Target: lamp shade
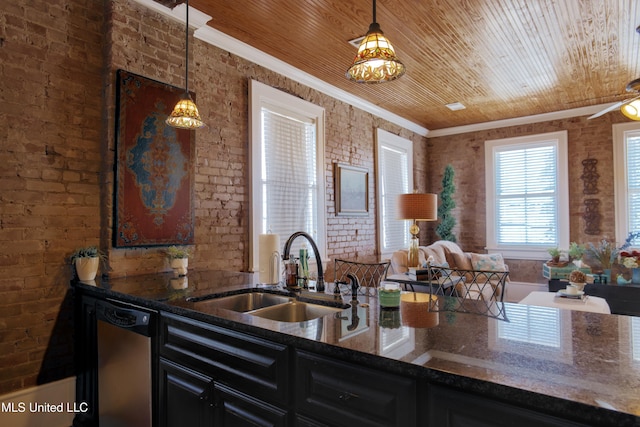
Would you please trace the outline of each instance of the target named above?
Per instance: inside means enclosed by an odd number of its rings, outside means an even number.
[[[621,106],[621,110],[622,114],[631,119],[636,121],[640,121],[640,99],[635,99],[630,102],[626,103]]]
[[[165,120],[167,124],[173,127],[184,129],[197,129],[205,126],[201,119],[196,105],[188,94],[187,94],[177,103],[169,117]]]
[[[361,43],[353,63],[347,73],[347,77],[351,80],[361,83],[376,83],[390,81],[394,80],[402,76],[405,72],[405,66],[396,56],[395,51],[391,44],[385,36],[377,23],[372,23],[365,37]]]
[[[412,193],[410,194],[402,194],[398,196],[398,219],[421,221],[433,221],[437,220],[437,195],[429,193]]]

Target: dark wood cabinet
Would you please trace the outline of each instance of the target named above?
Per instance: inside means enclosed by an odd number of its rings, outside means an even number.
[[[416,403],[417,385],[415,380],[375,370],[358,365],[324,357],[299,350],[296,354],[296,411],[309,419],[335,426],[370,426],[387,427],[391,426],[408,427],[416,425]]]
[[[584,290],[587,295],[604,298],[607,302],[610,308],[612,314],[640,316],[640,284],[635,284],[619,285],[615,283],[610,284],[590,283],[585,286]],[[561,289],[565,289],[568,284],[567,280],[551,279],[548,283],[549,292],[556,292]]]
[[[162,313],[160,324],[160,348],[162,380],[159,391],[161,406],[168,408],[164,416],[169,420],[165,427],[182,426],[264,426],[283,427],[289,425],[289,347],[271,341],[168,313]]]
[[[97,371],[97,321],[95,307],[95,299],[88,297],[80,297],[76,295],[74,314],[75,318],[74,338],[75,344],[76,392],[76,402],[87,402],[87,411],[75,414],[73,425],[79,427],[98,426],[98,413],[97,409],[98,394]]]
[[[261,400],[278,405],[288,404],[289,358],[289,350],[287,346],[264,339],[169,313],[162,313],[160,325],[160,356],[193,370],[211,376],[216,382],[238,390],[251,390],[251,395]]]
[[[209,427],[213,425],[214,413],[214,395],[213,390],[214,386],[212,378],[161,358],[159,364],[159,375],[158,388],[159,394],[158,427],[180,427],[184,426],[197,427]]]
[[[522,427],[587,427],[586,424],[577,423],[508,404],[499,402],[476,395],[445,387],[432,385],[429,389],[428,408],[428,425],[440,427],[511,427],[515,426]]]

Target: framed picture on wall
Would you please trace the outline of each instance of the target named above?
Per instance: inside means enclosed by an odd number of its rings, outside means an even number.
[[[336,215],[341,216],[368,216],[368,169],[339,163],[335,163],[335,168],[334,172],[335,180]]]
[[[116,158],[113,238],[115,247],[134,247],[168,245],[186,245],[194,243],[194,188],[195,132],[171,127],[164,122],[175,105],[184,93],[184,89],[162,83],[122,70],[117,70],[116,124]]]

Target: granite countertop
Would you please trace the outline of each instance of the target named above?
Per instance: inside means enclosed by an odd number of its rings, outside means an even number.
[[[309,321],[292,323],[279,322],[187,301],[215,293],[225,293],[255,287],[253,274],[213,271],[190,271],[187,277],[174,279],[171,273],[114,279],[90,285],[74,284],[87,292],[127,299],[131,302],[229,326],[270,337],[276,336],[321,348],[329,348],[342,354],[351,353],[370,362],[392,366],[399,372],[423,376],[433,381],[460,387],[499,397],[500,392],[521,403],[548,408],[553,405],[559,411],[592,411],[593,420],[607,420],[619,416],[619,425],[640,425],[640,342],[633,340],[633,335],[640,336],[640,318],[504,303],[489,307],[469,300],[452,308],[456,311],[425,312],[426,323],[417,328],[407,324],[408,316],[401,310],[381,310],[377,297],[360,295],[356,304],[340,313]],[[440,300],[439,307],[451,306],[450,301]],[[350,303],[351,296],[344,296],[344,302]]]

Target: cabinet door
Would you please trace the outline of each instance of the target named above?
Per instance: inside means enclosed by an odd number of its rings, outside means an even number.
[[[167,313],[162,313],[160,333],[160,355],[196,371],[205,373],[216,379],[216,383],[222,383],[234,389],[248,392],[258,399],[278,405],[288,404],[287,386],[289,379],[288,347],[262,338]]]
[[[416,394],[417,386],[415,380],[363,367],[359,365],[326,358],[299,350],[296,360],[297,367],[296,378],[296,411],[310,419],[333,426],[360,427],[368,426],[381,427],[408,427],[416,425]]]
[[[224,386],[220,384],[215,384],[216,426],[252,427],[260,426],[267,427],[283,427],[287,426],[287,413],[286,411],[263,402]]]
[[[211,427],[213,422],[214,407],[213,402],[213,382],[211,378],[161,358],[159,365],[159,411],[158,423],[160,427]]]
[[[587,425],[566,420],[545,414],[488,399],[468,393],[438,386],[430,386],[429,393],[428,417],[430,426],[447,427],[511,427],[515,426],[522,427],[585,427]]]

